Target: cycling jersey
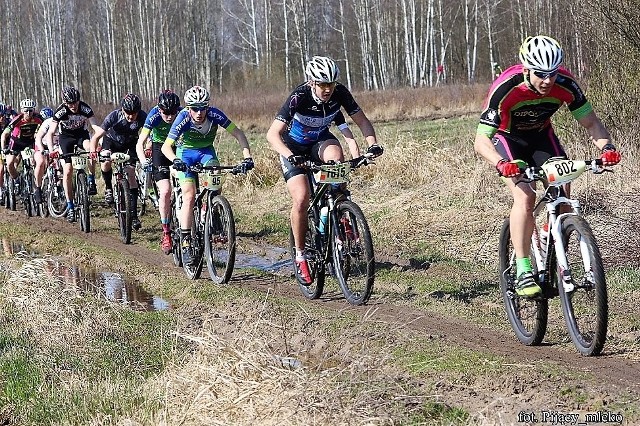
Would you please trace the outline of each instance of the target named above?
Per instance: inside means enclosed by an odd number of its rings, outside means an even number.
[[[32,141],[35,141],[35,134],[42,121],[42,120],[39,116],[33,115],[29,118],[23,113],[21,113],[14,118],[4,130],[3,133],[7,134],[11,134],[12,139]]]
[[[340,118],[336,118],[341,108],[344,108],[348,115],[352,116],[361,110],[359,106],[348,89],[343,84],[337,84],[329,100],[325,102],[317,102],[312,95],[312,87],[305,83],[298,86],[290,95],[276,116],[276,120],[287,124],[287,133],[292,140],[299,144],[310,145],[322,139],[332,122],[336,119],[336,124],[345,124],[339,122]]]
[[[218,126],[225,128],[227,132],[231,133],[235,130],[236,126],[221,110],[210,106],[207,110],[205,119],[202,124],[196,124],[192,119],[187,108],[182,109],[178,114],[172,125],[166,140],[175,145],[179,137],[180,139],[177,145],[181,145],[184,148],[203,148],[208,146],[212,146],[216,136]]]
[[[144,125],[148,114],[142,110],[138,111],[137,115],[135,120],[131,122],[126,119],[124,111],[120,108],[109,113],[105,118],[101,126],[106,131],[104,138],[118,145],[128,147],[135,146],[138,138],[138,134],[140,130]]]
[[[151,134],[151,139],[153,143],[164,143],[168,135],[172,125],[172,123],[168,123],[162,118],[160,108],[157,106],[151,109],[145,121],[141,134],[147,135]]]
[[[85,127],[89,118],[93,117],[94,113],[91,107],[80,100],[78,111],[75,113],[70,110],[67,105],[63,103],[56,109],[52,118],[54,121],[59,123],[60,135],[65,136],[69,136],[77,138],[85,137],[88,133]]]
[[[481,115],[477,133],[485,135],[491,139],[497,132],[508,133],[523,136],[540,132],[551,126],[551,117],[563,104],[567,104],[568,108],[576,119],[580,119],[593,111],[592,106],[587,100],[574,78],[566,69],[561,67],[550,92],[545,96],[540,95],[531,88],[525,80],[523,65],[519,64],[511,67],[504,71],[492,84]]]

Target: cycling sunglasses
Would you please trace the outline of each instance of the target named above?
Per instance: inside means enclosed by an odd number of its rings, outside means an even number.
[[[190,106],[189,109],[195,112],[199,112],[204,111],[209,107],[207,106]]]
[[[536,70],[532,70],[534,75],[539,78],[544,80],[548,78],[552,78],[558,74],[559,70],[557,69],[549,72],[545,72]]]

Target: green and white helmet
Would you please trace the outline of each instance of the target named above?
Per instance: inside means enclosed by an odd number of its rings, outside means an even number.
[[[546,72],[552,72],[558,69],[563,60],[563,51],[559,43],[554,39],[548,36],[538,35],[540,36],[527,37],[522,44],[519,51],[519,58],[525,68],[537,71]]]

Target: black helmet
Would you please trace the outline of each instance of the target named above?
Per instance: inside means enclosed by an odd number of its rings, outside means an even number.
[[[76,102],[80,100],[80,94],[78,90],[74,87],[70,86],[66,87],[62,90],[62,98],[65,103],[72,103]]]
[[[166,90],[160,94],[158,100],[158,106],[163,112],[171,114],[176,113],[180,105],[180,99],[177,94],[170,90]]]
[[[121,106],[123,110],[127,113],[131,114],[140,111],[141,107],[141,103],[140,99],[137,95],[129,93],[125,95],[121,102]]]

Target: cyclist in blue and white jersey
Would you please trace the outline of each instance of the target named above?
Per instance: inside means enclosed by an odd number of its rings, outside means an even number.
[[[109,113],[94,133],[90,141],[91,151],[98,151],[98,144],[101,139],[101,155],[104,161],[101,162],[101,170],[105,185],[105,203],[110,204],[114,203],[113,193],[111,153],[124,153],[130,156],[129,165],[126,169],[131,195],[131,210],[133,214],[132,227],[136,230],[141,229],[141,223],[137,215],[138,186],[135,174],[135,165],[138,160],[136,149],[136,145],[139,133],[143,126],[148,114],[142,109],[141,100],[136,94],[128,93],[121,99],[121,107]]]
[[[153,178],[156,183],[158,194],[159,212],[163,233],[161,241],[161,248],[165,254],[169,254],[173,251],[170,225],[171,193],[170,167],[172,163],[161,151],[162,145],[165,141],[180,108],[180,97],[171,90],[166,90],[159,95],[158,104],[150,110],[138,139],[136,150],[140,159],[145,158],[145,148],[147,141],[151,140],[150,157],[152,158]]]
[[[182,193],[183,203],[180,220],[181,232],[181,243],[183,263],[190,265],[194,261],[191,247],[191,229],[193,221],[193,207],[195,202],[197,174],[188,171],[188,167],[199,163],[210,166],[219,164],[217,155],[213,145],[217,132],[218,126],[222,127],[236,139],[241,147],[243,152],[242,173],[252,170],[254,166],[248,141],[243,131],[239,128],[219,109],[210,105],[210,94],[204,87],[194,86],[186,91],[184,98],[186,107],[179,112],[161,149],[163,154],[173,163],[173,167],[180,172],[180,182]],[[176,152],[172,151],[175,144]]]
[[[304,251],[304,242],[307,225],[307,209],[309,205],[309,190],[304,169],[299,167],[309,156],[315,161],[344,161],[344,155],[340,143],[328,129],[342,108],[360,128],[368,146],[368,152],[376,156],[381,155],[384,150],[378,144],[373,126],[347,88],[338,82],[339,70],[335,62],[329,58],[315,55],[307,64],[306,71],[308,81],[298,86],[290,95],[278,113],[267,134],[267,139],[274,150],[279,154],[285,181],[293,202],[290,217],[296,250],[296,275],[299,282],[304,285],[311,285],[311,278]],[[359,155],[359,150],[350,148],[351,153]]]
[[[91,107],[80,99],[80,92],[74,87],[64,87],[62,94],[63,103],[54,111],[51,125],[45,138],[51,159],[56,153],[53,149],[53,137],[59,129],[59,145],[63,154],[73,153],[76,147],[90,151],[90,137],[86,125],[90,125],[95,132],[100,128],[96,122],[94,113]],[[68,207],[67,222],[76,222],[75,209],[73,202],[74,192],[72,180],[73,170],[70,158],[65,158],[63,169],[63,185]],[[96,195],[96,188],[94,175],[96,152],[90,152],[91,159],[89,166],[88,182],[89,186],[89,195]]]

